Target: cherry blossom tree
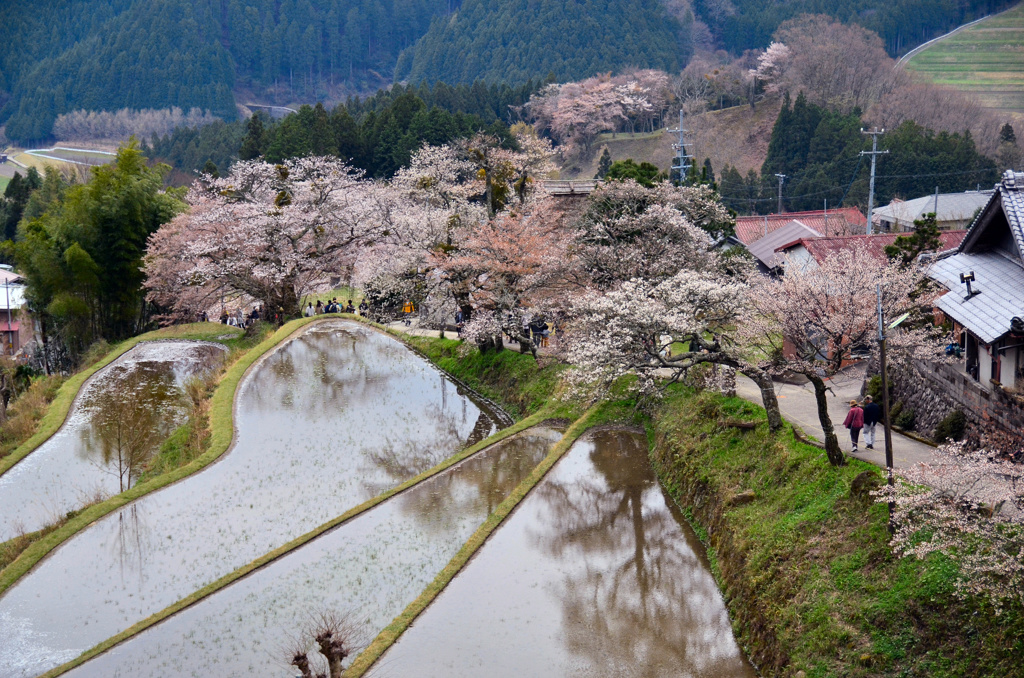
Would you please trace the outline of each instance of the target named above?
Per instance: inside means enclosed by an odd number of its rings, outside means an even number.
[[[732,219],[714,192],[707,187],[676,187],[664,182],[648,189],[631,180],[608,183],[591,195],[587,208],[578,222],[574,253],[579,264],[576,270],[581,285],[605,291],[633,278],[655,283],[671,276],[684,267],[703,271],[718,265],[718,259],[711,251],[714,235],[732,228]]]
[[[521,350],[528,349],[536,358],[536,349],[525,328],[535,316],[543,315],[545,307],[557,294],[566,261],[568,241],[564,233],[542,218],[517,214],[477,224],[458,252],[444,258],[441,264],[445,274],[465,285],[474,310],[464,330],[464,336],[475,341],[484,349],[502,346],[502,334],[507,335],[520,344]]]
[[[791,58],[791,49],[781,42],[772,42],[766,50],[757,59],[757,69],[750,69],[750,75],[762,82],[765,92],[771,94],[779,93],[787,84],[785,77]]]
[[[752,312],[740,327],[743,340],[760,355],[762,368],[777,374],[792,372],[805,375],[814,386],[819,418],[825,437],[826,452],[831,463],[841,466],[844,460],[828,411],[826,378],[835,374],[852,359],[854,350],[872,350],[876,345],[878,316],[876,291],[880,285],[884,318],[893,319],[907,312],[921,311],[920,293],[925,279],[918,267],[904,267],[873,256],[867,249],[859,247],[834,253],[818,265],[799,266],[795,261],[787,263],[782,280],[762,278],[748,291]],[[932,359],[939,353],[925,328],[890,331],[889,344],[891,360],[915,357]]]
[[[392,219],[393,205],[385,185],[361,179],[361,174],[333,157],[296,158],[276,166],[259,160],[235,163],[229,176],[218,180],[206,175],[194,184],[187,197],[192,209],[161,228],[151,237],[144,265],[147,276],[148,299],[172,310],[171,318],[189,317],[209,308],[224,294],[256,300],[272,311],[281,310],[286,314],[299,314],[302,296],[322,286],[355,258],[357,250],[380,241],[394,224]]]
[[[941,553],[952,558],[959,566],[957,589],[961,596],[987,596],[998,613],[1007,602],[1024,603],[1024,524],[1020,519],[1024,504],[1024,466],[995,458],[985,451],[970,451],[962,442],[939,447],[932,462],[897,471],[899,478],[896,485],[884,487],[876,493],[879,502],[892,502],[895,506],[893,516],[896,529],[891,542],[895,552],[904,557],[924,558],[933,553]]]
[[[567,359],[576,367],[577,381],[598,382],[606,386],[627,373],[640,377],[637,387],[642,392],[653,392],[657,386],[656,376],[673,382],[681,380],[688,370],[698,365],[711,364],[733,368],[750,377],[759,386],[771,431],[781,430],[782,421],[772,379],[766,370],[746,359],[744,347],[735,338],[735,327],[747,319],[746,297],[747,285],[743,278],[727,276],[716,270],[699,271],[685,268],[659,283],[635,278],[605,292],[590,290],[581,295],[574,304],[566,349]],[[686,346],[683,351],[671,352],[674,343]]]

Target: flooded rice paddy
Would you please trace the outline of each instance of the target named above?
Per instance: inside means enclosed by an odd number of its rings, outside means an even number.
[[[621,431],[603,431],[577,443],[447,587],[373,669],[375,677],[570,676],[744,678],[756,675],[735,642],[726,609],[697,538],[671,500],[659,488],[647,457],[644,436]]]
[[[227,350],[215,343],[187,341],[142,342],[95,374],[82,388],[63,427],[42,445],[0,477],[0,542],[40,529],[64,516],[68,512],[130,488],[141,468],[158,449],[161,442],[187,415],[187,403],[183,389],[187,378],[212,368]]]
[[[216,676],[220,677],[292,677],[298,672],[288,664],[295,647],[295,630],[307,624],[315,614],[329,609],[346,615],[360,624],[368,641],[420,594],[485,519],[547,453],[562,434],[550,429],[535,428],[502,442],[382,504],[80,667],[68,675],[76,678]]]
[[[455,451],[496,431],[497,416],[396,340],[352,321],[321,322],[267,356],[244,380],[236,401],[236,444],[224,458],[196,475],[142,498],[94,524],[62,545],[0,599],[0,677],[34,676],[69,659],[205,585],[450,456]],[[411,528],[414,534],[428,530],[421,526]]]

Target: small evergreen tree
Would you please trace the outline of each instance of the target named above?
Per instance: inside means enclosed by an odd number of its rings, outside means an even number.
[[[617,161],[612,164],[604,177],[608,180],[621,180],[632,179],[642,186],[649,188],[653,187],[656,182],[664,180],[666,176],[655,166],[648,162],[642,162],[638,165],[632,158],[621,161]]]
[[[897,261],[904,265],[908,265],[917,259],[922,252],[939,250],[942,245],[940,237],[940,233],[934,213],[927,213],[923,219],[914,221],[915,230],[912,234],[897,237],[893,244],[885,247],[885,252],[890,261]]]
[[[605,179],[605,178],[613,164],[610,152],[607,146],[605,146],[599,159],[598,168],[597,172],[594,178],[598,180]]]
[[[239,151],[239,158],[242,160],[250,160],[255,159],[263,155],[266,149],[266,137],[262,117],[259,113],[255,113],[249,120],[247,124],[247,131]]]
[[[999,139],[1001,143],[1016,144],[1016,138],[1013,126],[1008,122],[1001,127],[999,134]]]

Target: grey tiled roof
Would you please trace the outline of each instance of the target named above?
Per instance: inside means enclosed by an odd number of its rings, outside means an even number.
[[[966,327],[986,343],[991,344],[1010,331],[1010,319],[1015,316],[1024,317],[1024,270],[1018,264],[1001,254],[992,252],[974,254],[960,253],[936,260],[929,268],[928,275],[945,286],[950,292],[937,299],[936,306],[950,317]],[[959,274],[974,271],[976,279],[971,288],[980,292],[966,299],[966,286],[960,282]]]
[[[821,237],[821,233],[804,224],[799,220],[792,220],[787,224],[752,243],[748,247],[749,251],[768,268],[772,269],[783,261],[775,251],[780,247],[803,238]]]
[[[1024,172],[1006,171],[998,187],[1002,206],[1018,249],[1018,253],[1024,257]]]
[[[971,218],[978,209],[984,207],[992,196],[992,191],[971,191],[959,193],[947,193],[939,195],[937,219],[939,223],[950,221],[965,221]],[[933,212],[935,208],[935,196],[931,195],[910,200],[891,203],[873,210],[873,222],[882,219],[899,222],[908,228],[914,220],[921,219],[923,214]]]

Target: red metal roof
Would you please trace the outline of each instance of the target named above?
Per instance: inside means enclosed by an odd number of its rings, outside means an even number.
[[[862,232],[866,229],[866,218],[857,208],[847,207],[828,211],[826,224],[826,213],[822,210],[790,213],[737,217],[736,222],[736,236],[744,245],[749,245],[770,233],[795,220],[816,231],[824,234],[847,233],[851,230]]]
[[[884,249],[888,245],[892,245],[898,236],[909,234],[893,233],[885,234],[861,235],[815,238],[803,238],[779,247],[775,251],[780,252],[799,245],[804,246],[813,258],[820,263],[829,256],[838,252],[860,246],[865,247],[870,254],[880,260],[887,260]],[[967,231],[962,230],[940,232],[940,238],[943,251],[958,247]]]
[[[8,326],[5,317],[0,317],[0,332],[4,333],[8,333]],[[19,321],[12,321],[10,325],[10,333],[18,332],[20,328]]]

